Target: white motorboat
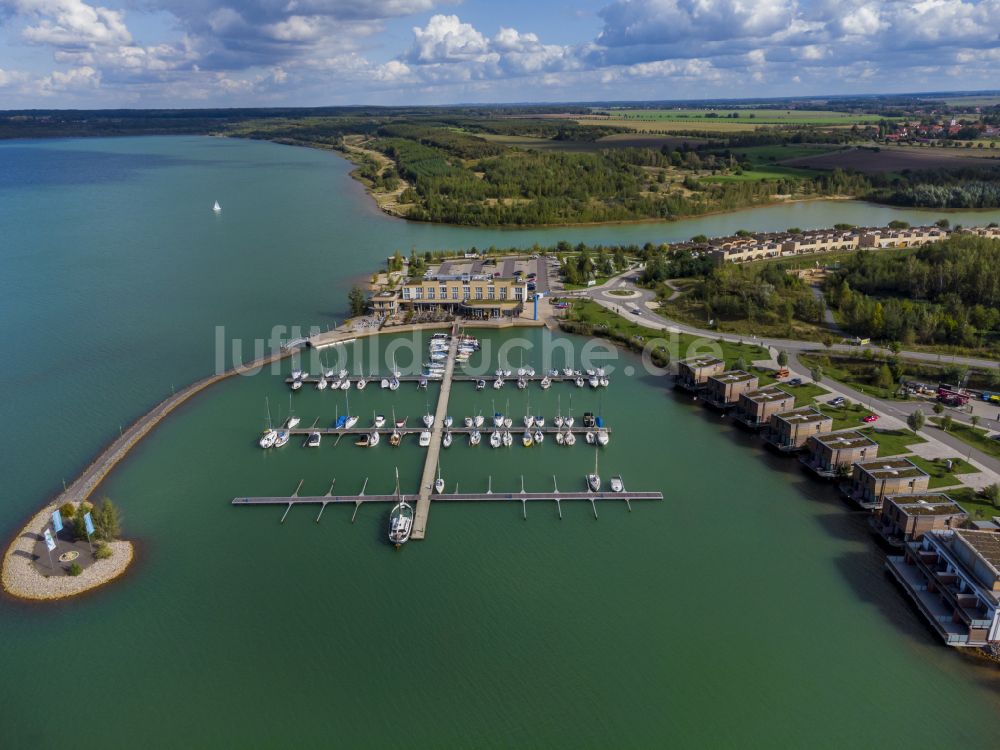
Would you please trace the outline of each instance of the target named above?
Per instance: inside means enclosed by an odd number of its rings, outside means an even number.
[[[390,381],[388,379],[384,378],[380,380],[380,387],[383,389],[388,389],[390,385]]]
[[[564,434],[560,431],[555,434],[555,440],[558,445],[565,445],[565,438]]]
[[[463,421],[464,421],[464,425],[467,429],[472,427],[474,423],[474,419],[470,416],[466,416]]]
[[[446,431],[442,438],[442,446],[445,448],[449,448],[453,441],[452,433],[450,431]]]
[[[446,415],[443,422],[444,427],[448,428],[452,427],[453,423],[453,419],[450,415]]]
[[[565,435],[564,440],[565,445],[571,446],[575,445],[576,439],[576,435],[568,430]]]
[[[503,371],[503,378],[507,378],[511,377],[512,373],[510,369],[506,369],[504,370]]]
[[[502,378],[504,375],[504,370],[502,369],[497,369],[494,374],[498,378]]]
[[[285,424],[286,429],[291,429],[296,427],[301,421],[299,417],[295,416],[289,416]]]
[[[418,382],[417,387],[420,389],[426,389],[428,386],[428,380],[426,376],[421,376]]]
[[[504,385],[504,381],[502,379],[498,378],[494,381],[493,386],[493,388],[497,390],[501,389]]]
[[[301,390],[303,384],[301,380],[295,379],[297,380],[293,380],[290,386],[293,391]]]
[[[328,382],[325,377],[321,376],[315,385],[316,389],[321,391],[326,389],[328,386]]]
[[[517,388],[521,390],[523,390],[527,388],[527,382],[523,377],[518,379],[517,384]]]
[[[306,447],[319,447],[321,442],[321,433],[315,431],[310,433],[307,439],[306,443]]]
[[[608,387],[610,382],[608,378],[606,377],[602,377],[599,379],[599,383],[601,387]]]
[[[478,445],[481,441],[481,433],[477,430],[473,430],[469,435],[468,442],[470,446],[474,446]]]
[[[382,428],[385,424],[386,420],[384,415],[380,414],[377,414],[374,419],[374,426],[377,428]]]
[[[608,430],[603,428],[598,430],[596,436],[597,442],[600,446],[604,446],[608,445],[609,441],[609,435]]]
[[[517,374],[519,378],[524,378],[524,377],[527,373],[526,369],[522,367],[517,370]]]
[[[568,378],[573,377],[574,373],[574,371],[570,368],[565,368],[564,367],[563,372],[564,377]]]
[[[544,416],[536,415],[534,418],[534,422],[536,427],[543,428],[545,425],[545,420]]]
[[[419,438],[419,447],[429,447],[431,440],[431,433],[428,429],[420,433]]]
[[[394,376],[389,382],[389,386],[388,386],[391,391],[397,391],[400,385],[400,382],[397,377]]]
[[[484,418],[482,414],[478,414],[473,417],[473,425],[477,428],[481,427],[484,423]]]
[[[596,434],[592,431],[588,430],[585,435],[585,439],[588,444],[592,445],[596,444]]]
[[[335,376],[329,381],[330,390],[339,390],[341,387],[341,380]]]
[[[580,388],[584,387],[585,383],[582,377],[577,377],[575,380],[575,386],[579,388]]]
[[[600,382],[597,376],[593,376],[589,379],[588,383],[591,388],[596,388],[600,386]]]
[[[613,492],[617,493],[621,493],[625,491],[625,490],[622,478],[619,474],[615,476],[610,479],[610,487]]]
[[[493,418],[493,422],[494,426],[498,428],[503,427],[504,423],[504,417],[500,412],[495,412]]]
[[[482,379],[481,379],[477,381],[476,385],[476,389],[477,391],[481,391],[485,389],[486,385],[486,381]]]
[[[490,443],[491,447],[496,448],[501,447],[502,443],[502,439],[501,435],[499,431],[494,430],[491,434],[490,439]]]
[[[395,419],[394,424],[395,427],[400,429],[405,428],[407,420],[405,416],[404,418]]]
[[[536,371],[532,368],[531,367],[527,368],[527,376],[529,377],[533,377],[536,375]]]
[[[338,377],[342,380],[347,379],[349,374],[348,370],[346,369],[341,369],[338,373]]]
[[[361,376],[356,382],[356,386],[358,390],[364,390],[367,384],[367,379]]]
[[[350,379],[346,378],[341,381],[340,386],[341,390],[345,391],[350,389],[351,385]]]
[[[540,386],[543,390],[548,389],[551,385],[551,379],[546,376],[540,382]]]

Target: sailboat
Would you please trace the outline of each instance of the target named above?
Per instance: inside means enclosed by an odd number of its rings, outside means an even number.
[[[409,540],[412,529],[414,514],[414,510],[400,494],[400,486],[397,467],[396,472],[396,494],[399,500],[390,512],[389,539],[397,548]]]
[[[438,494],[442,494],[445,487],[445,483],[441,475],[440,461],[438,462],[438,475],[434,483],[434,491]]]
[[[218,213],[222,211],[222,210],[221,206],[217,200],[215,200],[213,208],[213,212]]]
[[[285,424],[285,428],[290,430],[295,427],[300,423],[300,418],[294,415],[292,409],[292,397],[289,393],[289,414],[286,420]]]
[[[595,467],[593,473],[587,475],[586,479],[588,487],[592,492],[600,492],[601,480],[598,470],[598,461],[599,451],[595,450]]]
[[[259,444],[262,449],[267,449],[274,446],[277,438],[277,433],[272,427],[270,411],[269,410],[269,402],[266,396],[265,400],[267,413],[267,428],[263,431],[259,440]]]
[[[557,400],[557,414],[554,418],[554,425],[556,428],[560,428],[564,425],[564,420],[561,414],[561,395]]]
[[[349,399],[349,395],[345,392],[345,405],[346,411],[345,428],[349,429],[353,427],[358,421],[358,416],[354,416],[350,415]]]
[[[444,448],[450,447],[453,441],[452,432],[449,430],[444,433],[442,440],[442,444]]]
[[[469,446],[475,446],[479,444],[481,440],[481,433],[477,430],[474,429],[469,435],[469,441],[468,439]]]

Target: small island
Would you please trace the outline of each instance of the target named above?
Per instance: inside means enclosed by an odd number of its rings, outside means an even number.
[[[118,510],[111,500],[105,498],[95,506],[88,502],[49,504],[32,517],[8,547],[3,560],[2,583],[4,591],[14,597],[27,600],[55,600],[74,596],[101,586],[121,576],[135,557],[132,543],[119,538],[121,533]],[[55,548],[48,548],[46,531]],[[54,523],[54,515],[58,512],[59,524]],[[86,520],[88,513],[90,518],[89,529]]]

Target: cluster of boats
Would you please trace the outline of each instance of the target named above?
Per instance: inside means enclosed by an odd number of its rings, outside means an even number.
[[[587,385],[594,389],[608,386],[610,381],[603,368],[583,372],[567,368],[561,371],[557,369],[549,369],[539,382],[540,387],[544,390],[549,389],[554,381],[561,378],[566,381],[574,383],[579,389]],[[518,389],[523,390],[527,388],[529,381],[537,376],[535,370],[529,367],[521,367],[515,372],[508,369],[497,369],[494,374],[493,388],[499,390],[503,388],[508,380],[516,377],[516,384]],[[479,379],[476,383],[477,390],[484,390],[487,385],[486,379]]]
[[[277,428],[272,426],[269,405],[269,401],[265,399],[267,415],[267,425],[260,435],[258,443],[262,449],[278,448],[288,444],[290,437],[290,430],[295,427],[300,423],[300,419],[291,413],[291,403],[289,406],[289,415],[281,427]]]
[[[429,379],[443,379],[451,343],[451,335],[443,333],[437,333],[432,336],[428,346],[429,361],[424,363],[424,368],[418,383],[419,387],[426,387]],[[462,334],[458,339],[455,359],[457,364],[465,364],[480,347],[480,342],[474,337]]]

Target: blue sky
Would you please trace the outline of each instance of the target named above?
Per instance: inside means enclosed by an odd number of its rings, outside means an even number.
[[[314,105],[709,98],[997,88],[1000,47],[1000,0],[589,0],[569,1],[484,0],[0,0],[0,108]]]

